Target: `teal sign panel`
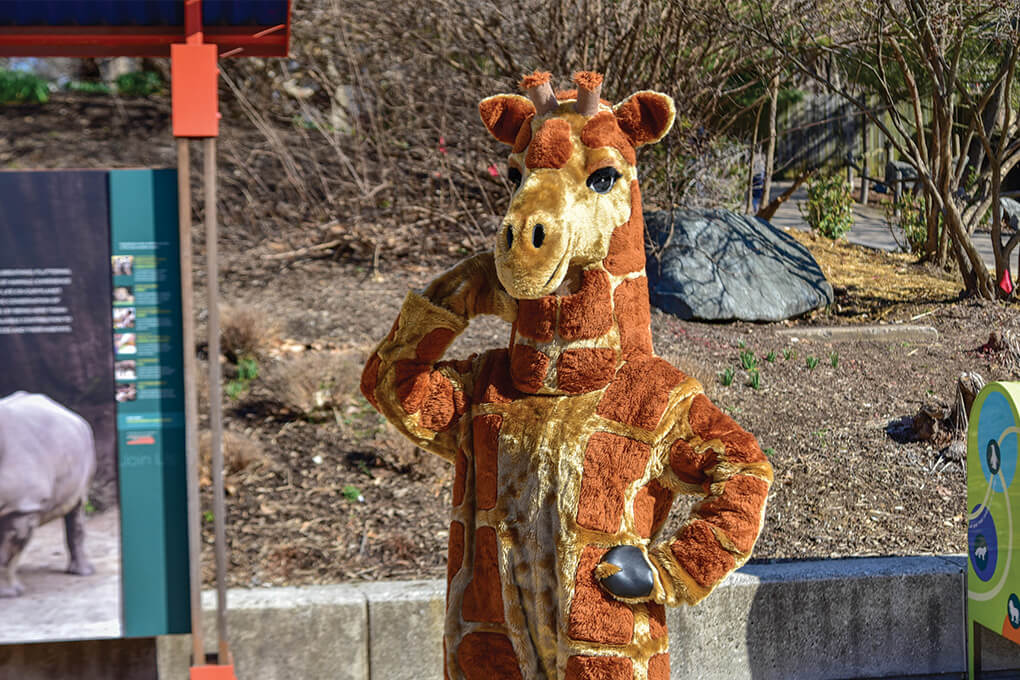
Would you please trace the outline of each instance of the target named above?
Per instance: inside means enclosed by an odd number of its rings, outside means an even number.
[[[120,496],[122,519],[124,631],[127,638],[190,632],[183,371],[176,170],[113,170],[109,177],[109,192],[113,278],[113,312]]]

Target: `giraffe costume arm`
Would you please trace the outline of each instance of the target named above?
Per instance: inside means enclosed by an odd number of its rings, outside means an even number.
[[[467,326],[471,318],[480,314],[495,314],[512,322],[516,315],[516,304],[503,291],[496,278],[491,252],[465,260],[432,282],[421,294],[409,292],[389,334],[380,343],[365,366],[360,386],[366,399],[415,444],[453,463],[457,453],[457,424],[470,405],[474,372],[474,357],[460,361],[439,361],[448,347]]]
[[[742,429],[703,394],[690,397],[689,404],[659,446],[663,460],[663,472],[656,481],[671,493],[704,494],[704,498],[692,509],[690,516],[673,536],[647,551],[656,573],[655,586],[649,598],[661,604],[695,604],[703,599],[731,572],[746,562],[763,526],[766,500],[773,477],[773,471],[754,436]]]

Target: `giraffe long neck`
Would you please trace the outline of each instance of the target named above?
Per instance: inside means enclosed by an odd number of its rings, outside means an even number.
[[[637,357],[650,355],[653,351],[650,328],[650,312],[643,242],[644,228],[639,189],[636,181],[631,184],[631,214],[629,219],[613,231],[606,258],[582,270],[580,288],[575,294],[563,296],[552,295],[533,300],[521,300],[510,348],[510,374],[516,388],[526,393],[555,395],[578,394],[601,389],[611,381],[622,364]]]

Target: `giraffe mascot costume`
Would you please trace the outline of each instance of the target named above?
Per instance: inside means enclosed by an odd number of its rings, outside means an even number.
[[[661,139],[673,125],[674,105],[667,95],[642,90],[614,107],[599,98],[602,76],[587,71],[575,74],[576,91],[553,93],[547,73],[536,72],[521,81],[528,98],[501,93],[480,102],[481,119],[496,139],[511,146],[508,175],[516,187],[493,250],[465,260],[418,293],[410,292],[394,325],[366,364],[361,385],[366,398],[416,444],[455,465],[449,540],[444,658],[446,680],[669,680],[668,640],[663,605],[696,604],[748,557],[760,531],[772,472],[756,441],[706,399],[701,385],[653,353],[635,148]],[[495,314],[512,324],[508,349],[493,349],[464,360],[440,361],[451,341],[479,314]],[[704,496],[675,536],[656,541],[677,493]]]

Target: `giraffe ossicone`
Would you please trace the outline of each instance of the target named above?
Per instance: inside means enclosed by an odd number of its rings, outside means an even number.
[[[665,94],[641,90],[614,106],[601,98],[602,76],[589,72],[574,74],[575,91],[553,93],[548,73],[535,72],[520,82],[526,96],[500,93],[479,104],[480,119],[494,138],[511,147],[507,171],[516,186],[491,251],[469,258],[432,282],[421,294],[410,292],[392,329],[372,355],[361,378],[364,396],[411,440],[455,465],[449,538],[444,664],[445,679],[668,680],[668,640],[663,605],[697,604],[730,572],[748,559],[762,525],[772,471],[756,440],[706,399],[701,384],[653,354],[644,249],[644,230],[634,151],[667,135],[676,111]],[[508,347],[489,350],[461,361],[440,360],[453,340],[477,314],[495,314],[510,323]],[[659,536],[677,493],[703,497],[674,536]]]

